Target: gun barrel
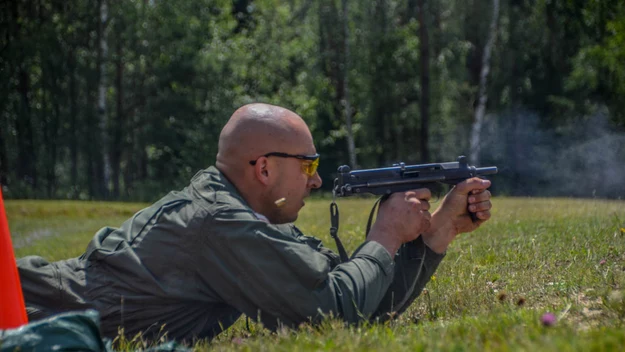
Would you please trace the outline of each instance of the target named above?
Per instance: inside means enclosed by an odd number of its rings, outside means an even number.
[[[476,168],[476,174],[477,176],[486,175],[497,174],[498,170],[497,167],[493,167],[486,167]]]

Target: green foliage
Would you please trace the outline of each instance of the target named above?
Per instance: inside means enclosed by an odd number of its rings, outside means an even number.
[[[331,318],[316,328],[305,323],[296,330],[284,330],[273,333],[252,321],[247,325],[244,318],[211,342],[203,341],[195,345],[196,350],[286,351],[301,350],[339,350],[343,351],[378,350],[454,350],[496,351],[517,350],[622,350],[625,346],[625,270],[625,205],[623,201],[514,198],[494,198],[493,218],[474,233],[461,235],[452,243],[442,263],[422,294],[404,314],[389,322],[348,326]],[[17,257],[33,254],[43,255],[51,261],[80,255],[94,232],[102,226],[116,226],[146,204],[31,201],[7,201],[6,206]],[[340,235],[348,251],[353,251],[363,240],[367,217],[374,199],[339,199],[341,215]],[[328,199],[308,200],[297,222],[304,233],[322,238],[327,247],[335,248],[329,233]],[[147,346],[138,339],[117,341],[117,346],[124,351]],[[542,326],[540,319],[545,312],[553,312],[558,320],[553,327]]]
[[[600,42],[591,43],[578,52],[573,62],[574,68],[569,78],[566,82],[569,90],[580,90],[591,96],[604,96],[615,121],[621,127],[625,126],[625,108],[622,97],[625,92],[625,69],[622,64],[625,59],[625,6],[620,2],[602,28],[603,35]]]
[[[400,161],[411,163],[455,160],[456,155],[469,154],[469,133],[474,116],[484,48],[489,29],[492,0],[442,1],[393,0],[389,1],[349,1],[349,18],[344,18],[341,0],[277,0],[75,1],[65,4],[44,0],[35,2],[20,0],[0,4],[0,80],[7,83],[0,87],[0,181],[8,198],[31,198],[152,200],[174,188],[182,187],[196,171],[214,162],[220,130],[233,111],[245,103],[261,101],[285,106],[299,113],[308,123],[324,161],[320,169],[327,191],[337,167],[348,162],[344,107],[349,97],[358,163],[362,167],[384,166]],[[501,179],[507,194],[524,194],[519,147],[524,124],[531,122],[538,133],[584,133],[569,127],[602,114],[608,115],[608,129],[616,134],[625,131],[625,73],[622,63],[625,58],[625,7],[620,0],[594,1],[507,1],[501,3],[500,19],[488,77],[487,119],[491,125],[508,128],[482,132],[489,139],[494,132],[509,143],[504,152],[485,142],[480,160],[496,162],[509,175]],[[422,99],[429,99],[429,128],[422,131]],[[428,32],[427,57],[422,57],[421,28]],[[99,92],[105,93],[105,109],[99,111]],[[532,195],[548,192],[548,186],[532,188]],[[425,148],[418,142],[422,132],[430,138]],[[106,22],[101,24],[102,4],[107,4]],[[420,160],[424,148],[429,149],[430,160]],[[428,72],[421,72],[422,59],[430,63]],[[349,96],[345,98],[343,83],[348,77]],[[429,79],[429,98],[421,84]],[[621,152],[615,154],[611,164],[624,158]],[[547,160],[557,156],[553,150]],[[345,38],[345,24],[350,36]]]

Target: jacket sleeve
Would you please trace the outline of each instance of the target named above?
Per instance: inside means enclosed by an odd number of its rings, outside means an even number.
[[[394,279],[373,317],[375,317],[385,321],[395,315],[390,313],[403,313],[419,295],[434,273],[445,255],[434,252],[424,243],[421,237],[415,240],[405,244],[401,247],[395,258],[395,270]]]
[[[247,315],[261,320],[271,330],[282,324],[293,326],[305,321],[317,321],[326,316],[337,316],[349,322],[367,319],[374,313],[393,279],[394,263],[388,252],[378,242],[366,242],[355,252],[350,261],[333,267],[331,259],[299,239],[294,231],[284,231],[285,227],[271,225],[257,219],[249,212],[227,209],[207,218],[194,260],[199,278],[206,287],[225,302]]]

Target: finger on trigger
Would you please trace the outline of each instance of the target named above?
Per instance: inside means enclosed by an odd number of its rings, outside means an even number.
[[[431,191],[427,188],[421,188],[414,191],[417,198],[419,199],[426,200],[430,200],[431,198]]]
[[[458,190],[463,194],[467,195],[472,193],[476,191],[480,191],[489,187],[490,185],[490,181],[481,179],[477,177],[473,177],[462,182],[457,185]]]

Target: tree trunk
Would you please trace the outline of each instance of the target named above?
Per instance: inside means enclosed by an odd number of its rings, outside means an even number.
[[[429,162],[429,145],[428,141],[429,133],[429,116],[430,94],[429,61],[429,36],[425,19],[425,0],[418,0],[419,14],[418,19],[419,23],[420,73],[421,92],[420,101],[421,129],[421,136],[420,140],[421,152],[421,162]]]
[[[332,110],[328,112],[320,122],[324,126],[320,129],[327,130],[332,130],[339,129],[343,126],[341,117],[346,115],[345,106],[345,73],[344,67],[345,60],[344,56],[345,43],[341,41],[343,33],[345,29],[341,27],[342,21],[341,11],[336,1],[325,1],[318,3],[318,7],[320,63],[321,70],[332,86],[331,93],[333,97],[327,97],[331,103]],[[343,158],[340,152],[339,158]],[[347,141],[349,150],[349,141]],[[350,119],[352,114],[350,111]]]
[[[37,157],[34,150],[33,133],[31,117],[30,98],[30,83],[29,76],[23,67],[21,62],[18,71],[18,88],[21,98],[21,102],[20,107],[21,113],[17,116],[16,127],[18,146],[18,153],[17,176],[19,180],[24,181],[30,185],[34,191],[37,186],[37,175],[35,166]]]
[[[130,23],[132,34],[129,44],[129,48],[134,48],[133,58],[135,59],[134,64],[136,68],[135,72],[129,76],[131,81],[131,90],[133,98],[132,103],[132,107],[128,110],[123,126],[128,138],[126,146],[126,153],[122,153],[126,166],[122,171],[124,183],[124,197],[130,198],[134,190],[135,181],[137,180],[139,155],[140,148],[137,147],[139,136],[139,126],[141,126],[139,119],[141,109],[145,106],[144,81],[146,75],[140,59],[144,52],[143,47],[139,44],[145,31],[138,26],[145,21],[147,2],[144,0],[142,5],[137,23]]]
[[[119,197],[120,193],[120,165],[123,146],[122,145],[122,137],[124,116],[123,95],[123,69],[124,67],[122,57],[123,53],[122,46],[122,31],[120,27],[118,31],[118,36],[116,46],[116,77],[115,81],[116,91],[116,119],[113,128],[111,148],[111,168],[112,166],[113,197]]]
[[[369,57],[368,59],[372,66],[369,85],[373,135],[369,138],[373,138],[380,147],[380,152],[377,156],[377,165],[388,165],[393,162],[397,161],[397,151],[395,150],[394,137],[394,119],[388,107],[392,100],[391,85],[388,78],[387,63],[388,61],[386,48],[390,34],[389,26],[390,27],[388,3],[384,1],[375,1],[372,7],[372,13],[369,37]]]
[[[97,105],[98,91],[100,79],[99,77],[100,57],[100,20],[97,16],[97,30],[98,36],[95,44],[97,53],[95,65],[90,62],[85,65],[87,67],[95,67],[95,75],[91,72],[87,75],[86,88],[87,89],[85,105],[88,109],[84,113],[84,123],[80,124],[81,130],[85,137],[80,139],[83,146],[85,161],[84,167],[86,169],[88,192],[90,199],[102,199],[102,178],[103,174],[102,167],[103,163],[102,161],[101,134],[99,130],[98,116],[98,109],[91,108]],[[100,7],[98,2],[97,14],[100,12]]]
[[[234,30],[234,33],[239,33],[244,30],[249,30],[253,25],[253,19],[252,15],[249,10],[253,0],[232,0],[232,15],[237,22],[237,24]]]
[[[357,169],[357,162],[355,150],[355,145],[352,127],[352,109],[349,94],[349,62],[350,58],[349,49],[349,17],[348,0],[342,0],[343,20],[343,38],[344,42],[343,71],[343,101],[345,118],[347,133],[347,141],[349,160],[350,165],[353,169]]]
[[[73,199],[77,198],[78,192],[78,151],[79,125],[77,119],[78,113],[76,79],[76,60],[74,48],[73,47],[69,49],[68,58],[69,84],[69,126],[70,130],[69,132],[70,172],[70,179],[71,183],[70,190],[70,197]]]
[[[484,46],[482,42],[483,36],[480,30],[481,14],[485,12],[485,10],[481,5],[481,1],[473,0],[466,2],[466,6],[464,20],[465,40],[471,44],[472,48],[470,51],[466,60],[466,65],[469,76],[469,82],[470,86],[479,86],[482,59],[483,55],[482,51]],[[473,107],[476,107],[473,94],[468,98],[472,100]]]
[[[28,72],[24,69],[26,55],[24,53],[24,49],[18,46],[16,63],[17,69],[17,85],[16,87],[20,97],[20,102],[14,111],[18,111],[15,122],[17,146],[17,155],[16,176],[19,181],[23,181],[30,185],[33,190],[36,189],[37,184],[36,163],[36,155],[34,151],[33,130],[32,130],[30,98],[30,80]],[[19,43],[21,36],[21,25],[19,21],[20,15],[17,1],[13,1],[11,8],[14,22],[12,28],[15,42]]]
[[[107,81],[106,68],[106,62],[108,54],[107,36],[107,32],[106,28],[108,19],[108,11],[107,0],[99,0],[99,9],[100,19],[98,29],[98,83],[98,117],[102,158],[102,166],[98,166],[98,172],[103,172],[101,177],[102,183],[97,187],[101,190],[99,192],[104,199],[108,198],[108,188],[110,180],[111,168],[110,158],[108,153],[109,149],[108,124],[106,98]]]
[[[56,173],[56,168],[58,144],[57,145],[58,135],[58,129],[61,112],[60,111],[60,102],[57,96],[52,103],[52,113],[49,113],[50,118],[43,117],[43,121],[47,121],[43,127],[44,129],[45,142],[48,155],[45,162],[46,168],[45,172],[47,197],[53,199],[55,196],[57,184]],[[57,92],[61,91],[54,85],[50,87],[53,91]],[[48,111],[48,109],[44,109],[43,111]],[[45,103],[44,107],[49,104]]]
[[[481,147],[480,143],[481,135],[481,130],[483,123],[487,100],[487,80],[490,67],[490,61],[492,49],[497,35],[497,26],[499,14],[499,0],[493,0],[493,10],[488,39],[484,48],[484,51],[482,59],[478,98],[478,104],[475,113],[470,142],[470,159],[473,164],[479,164],[479,160]]]
[[[41,73],[38,87],[41,105],[38,128],[41,128],[41,136],[44,148],[37,147],[37,151],[40,155],[42,159],[42,175],[45,179],[45,197],[51,199],[55,197],[57,183],[56,172],[59,127],[61,116],[61,103],[63,99],[62,90],[58,82],[63,80],[64,73],[62,67],[55,65],[55,61],[49,58],[47,51],[41,49],[36,52],[39,58]]]
[[[42,169],[42,176],[45,183],[45,194],[41,192],[42,198],[50,198],[51,194],[50,183],[50,155],[53,142],[50,129],[51,123],[50,116],[52,115],[49,110],[48,96],[52,88],[46,84],[48,72],[44,59],[40,56],[41,63],[40,65],[41,73],[39,90],[38,95],[40,95],[38,102],[41,106],[39,110],[39,118],[38,118],[41,130],[41,144],[46,145],[45,152],[40,154],[42,163],[44,166]]]
[[[52,166],[50,170],[48,170],[48,185],[49,193],[51,198],[55,197],[57,186],[56,168],[58,155],[58,144],[59,130],[61,115],[60,103],[58,99],[54,103],[54,122],[50,129],[53,133],[53,137],[54,141],[52,146],[50,149],[50,165]]]
[[[519,170],[524,166],[522,160],[522,139],[520,135],[520,129],[522,124],[521,105],[522,98],[518,89],[521,85],[522,80],[524,76],[523,61],[520,57],[522,50],[522,39],[524,31],[520,13],[523,5],[521,1],[516,1],[508,5],[508,30],[510,38],[508,40],[509,45],[506,51],[507,61],[510,62],[509,84],[510,98],[509,121],[506,121],[509,128],[505,131],[506,143],[506,155],[508,158],[509,171],[505,173],[509,175],[512,187],[512,191],[511,195],[521,195],[524,183],[520,176]]]
[[[324,66],[326,69],[326,76],[329,77],[334,89],[335,94],[333,103],[334,115],[337,119],[345,112],[341,108],[344,97],[343,84],[344,77],[341,71],[341,66],[343,59],[341,56],[343,48],[339,38],[342,30],[339,26],[340,18],[338,10],[334,1],[327,2],[327,8],[322,20],[322,24],[326,29],[324,41],[326,45],[323,55],[325,56]]]

